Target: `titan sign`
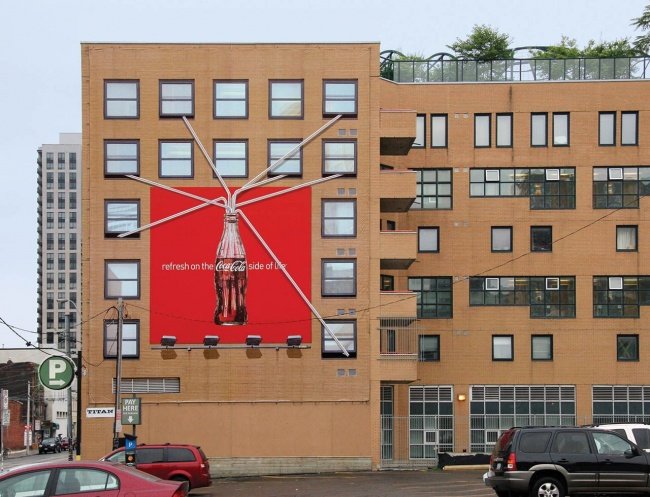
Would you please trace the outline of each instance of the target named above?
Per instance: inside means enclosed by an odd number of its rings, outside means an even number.
[[[204,335],[219,335],[222,343],[244,343],[246,336],[251,334],[262,335],[264,343],[284,343],[288,335],[302,335],[304,343],[310,343],[312,316],[309,309],[261,243],[242,219],[225,221],[224,208],[210,205],[156,226],[151,231],[150,289],[151,295],[151,344],[158,343],[163,335],[175,335],[178,343],[202,343]],[[311,294],[311,193],[309,188],[304,188],[240,208],[308,298]],[[161,219],[201,204],[195,200],[155,187],[151,192],[151,221]],[[221,188],[181,188],[197,196],[213,199],[225,194]],[[283,188],[260,187],[241,194],[240,201],[278,192]],[[224,223],[228,227],[224,236]]]

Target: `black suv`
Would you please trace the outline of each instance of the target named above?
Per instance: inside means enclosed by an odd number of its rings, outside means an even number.
[[[648,454],[627,439],[609,430],[581,427],[525,427],[510,429],[502,433],[492,452],[489,471],[483,476],[485,484],[493,488],[499,497],[564,497],[568,494],[591,493],[623,494],[628,493],[650,493],[650,466]]]

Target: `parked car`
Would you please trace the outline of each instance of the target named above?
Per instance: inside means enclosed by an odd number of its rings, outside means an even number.
[[[47,453],[50,452],[54,453],[61,452],[61,444],[59,438],[44,438],[39,444],[39,454]]]
[[[0,474],[0,497],[13,497],[32,496],[47,497],[83,493],[83,495],[119,497],[133,496],[144,497],[186,497],[189,491],[187,482],[175,482],[163,480],[129,467],[115,463],[101,462],[79,462],[57,461],[57,462],[20,466],[9,470],[5,473]]]
[[[211,486],[211,480],[209,462],[200,447],[192,445],[166,443],[168,444],[139,444],[136,448],[136,468],[140,470],[163,479],[189,482],[189,489]],[[118,462],[124,464],[125,460],[124,448],[118,448],[105,456],[100,460]]]
[[[528,427],[508,429],[500,435],[491,455],[489,471],[483,475],[484,483],[494,489],[498,497],[515,496],[545,496],[562,497],[584,493],[603,493],[607,494],[636,493],[650,494],[650,455],[628,440],[611,431],[589,427]]]
[[[600,428],[613,431],[633,442],[645,451],[650,453],[650,425],[639,423],[618,423],[616,424],[606,424],[594,425],[595,428]]]

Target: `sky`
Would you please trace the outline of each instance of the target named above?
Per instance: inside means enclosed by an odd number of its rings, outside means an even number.
[[[258,42],[380,42],[382,50],[394,49],[406,53],[427,56],[444,50],[458,38],[465,38],[476,24],[486,24],[512,37],[511,47],[556,44],[565,35],[576,40],[581,48],[590,40],[603,41],[634,37],[640,33],[631,26],[631,20],[641,15],[648,0],[441,0],[201,0],[9,0],[3,3],[0,29],[0,226],[0,318],[15,327],[26,340],[35,340],[37,313],[37,149],[44,144],[58,143],[60,132],[81,132],[81,96],[80,43],[85,42],[221,43]],[[0,323],[0,347],[21,347],[25,342]]]

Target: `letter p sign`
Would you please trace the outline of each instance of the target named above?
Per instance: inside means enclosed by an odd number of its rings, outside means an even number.
[[[66,357],[56,357],[52,356],[45,360],[39,367],[39,378],[42,385],[47,388],[54,390],[60,390],[68,388],[73,381],[75,368],[71,360]]]

